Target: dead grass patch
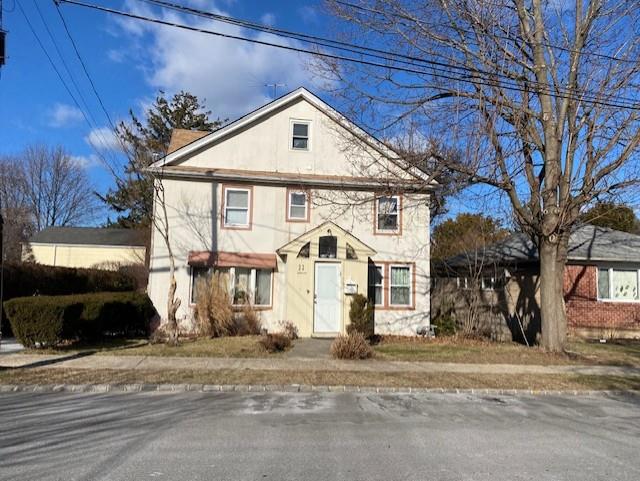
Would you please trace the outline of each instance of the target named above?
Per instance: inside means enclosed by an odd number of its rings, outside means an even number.
[[[528,347],[515,343],[500,343],[477,339],[457,337],[427,339],[423,338],[405,338],[394,336],[384,336],[374,348],[377,360],[387,360],[472,363],[483,364],[511,364],[556,365],[585,364],[632,366],[640,367],[640,342],[628,342],[600,344],[579,340],[571,340],[568,348],[569,354],[556,354],[547,352],[538,347]]]
[[[268,384],[285,385],[289,384],[374,386],[381,387],[402,387],[456,389],[515,389],[538,390],[640,390],[640,377],[561,375],[499,375],[407,372],[403,373],[354,372],[350,371],[292,371],[224,370],[207,371],[185,370],[148,371],[106,370],[91,370],[51,368],[15,369],[0,370],[0,384],[92,384],[115,383],[149,383],[156,384],[173,383],[208,384]]]

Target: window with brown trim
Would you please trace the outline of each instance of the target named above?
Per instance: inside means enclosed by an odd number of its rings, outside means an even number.
[[[287,221],[294,222],[308,222],[310,217],[309,193],[304,190],[287,189]]]
[[[377,197],[375,203],[375,232],[382,234],[395,234],[400,232],[401,228],[401,199],[399,195],[394,195],[392,196],[385,196]]]
[[[222,215],[223,221],[223,227],[228,228],[247,229],[251,228],[252,189],[247,187],[223,186],[223,211]]]

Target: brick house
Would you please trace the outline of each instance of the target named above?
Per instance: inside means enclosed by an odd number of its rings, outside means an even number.
[[[453,314],[458,324],[466,323],[496,339],[509,340],[534,340],[540,328],[537,248],[524,234],[515,234],[501,242],[488,247],[482,252],[461,254],[431,266],[435,280],[431,300],[434,319],[446,311]],[[570,239],[567,264],[564,274],[564,296],[570,334],[591,338],[614,337],[635,338],[640,336],[640,236],[586,224],[575,230]]]

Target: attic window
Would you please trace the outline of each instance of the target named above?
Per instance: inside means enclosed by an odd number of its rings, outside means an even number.
[[[351,260],[357,260],[358,258],[354,248],[348,242],[346,245],[346,259]]]
[[[307,121],[292,121],[292,133],[291,148],[294,150],[309,150],[309,137],[310,123]]]
[[[337,236],[323,236],[319,238],[319,258],[337,258]]]
[[[310,254],[310,242],[308,242],[302,246],[297,256],[299,258],[308,258]]]

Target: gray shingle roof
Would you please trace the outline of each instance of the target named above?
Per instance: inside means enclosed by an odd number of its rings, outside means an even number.
[[[124,246],[145,246],[146,231],[134,229],[108,228],[78,227],[49,227],[37,233],[29,239],[33,243],[58,244],[89,245]]]
[[[569,241],[568,262],[577,262],[594,261],[640,263],[640,236],[607,228],[587,224],[576,229],[571,236]],[[508,264],[534,262],[538,259],[537,249],[531,240],[524,234],[517,232],[503,241],[487,247],[483,253],[478,253],[478,257],[482,257],[483,264]],[[468,265],[470,257],[461,253],[442,262],[449,267],[462,267]]]

